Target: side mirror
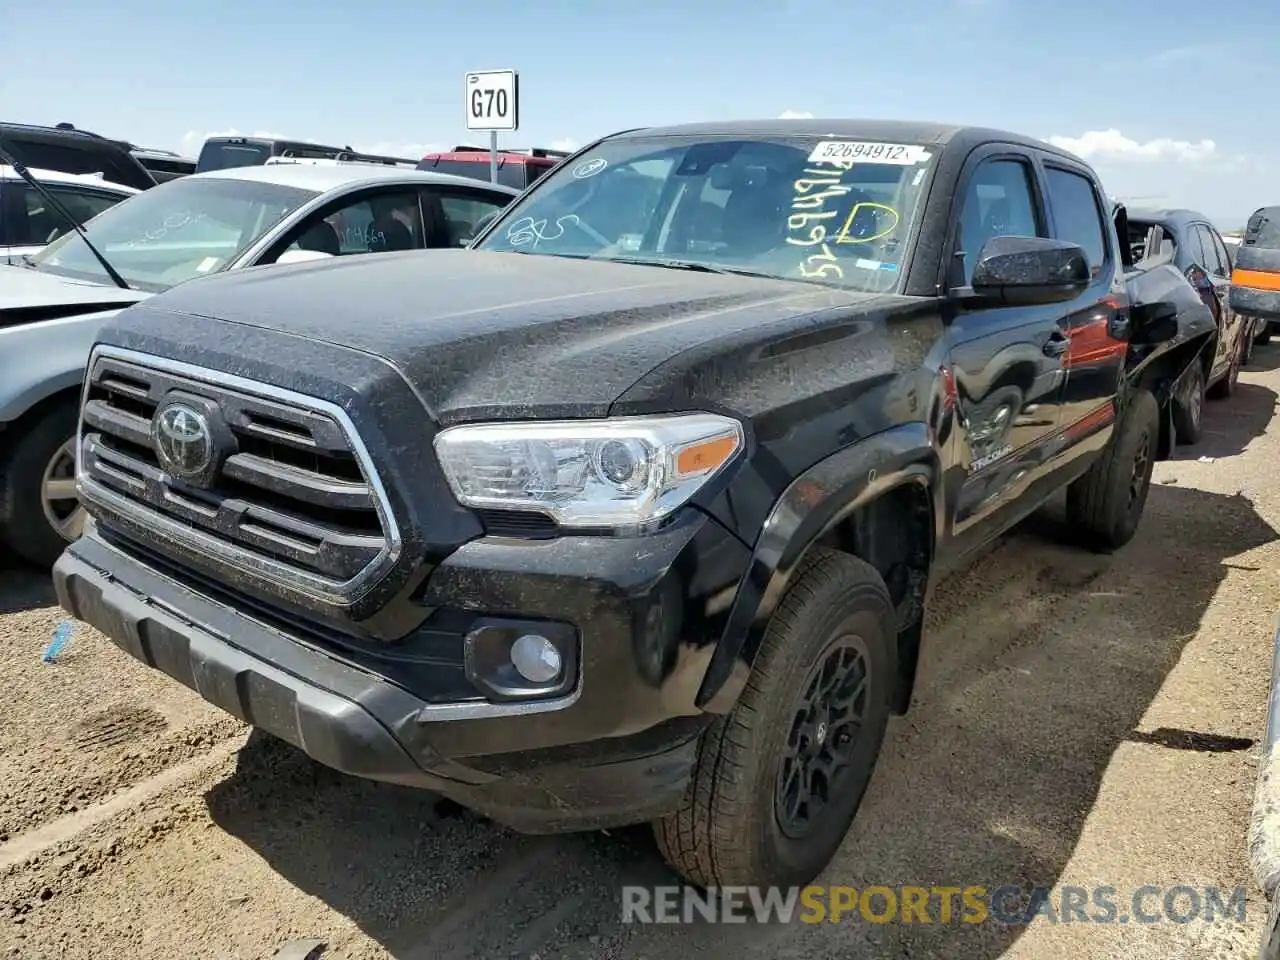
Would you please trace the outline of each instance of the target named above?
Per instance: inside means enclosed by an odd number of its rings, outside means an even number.
[[[1166,342],[1175,338],[1179,332],[1178,313],[1177,305],[1168,301],[1155,301],[1147,303],[1139,303],[1132,306],[1130,311],[1131,329],[1130,343],[1147,345]]]
[[[279,265],[306,262],[323,259],[331,258],[332,254],[320,251],[304,250],[299,249],[286,251],[274,262]]]
[[[463,246],[467,246],[496,220],[501,211],[493,211],[484,215],[475,222],[472,229]]]
[[[1022,306],[1052,304],[1071,300],[1085,291],[1092,279],[1087,257],[1083,249],[1077,245],[1047,238],[1002,236],[992,238],[981,249],[972,276],[972,292],[978,298],[1007,306]]]

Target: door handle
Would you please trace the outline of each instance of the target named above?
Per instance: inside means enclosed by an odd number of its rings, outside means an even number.
[[[1042,344],[1042,352],[1046,355],[1052,357],[1057,357],[1062,355],[1067,352],[1071,342],[1070,338],[1064,333],[1060,331],[1056,331]]]

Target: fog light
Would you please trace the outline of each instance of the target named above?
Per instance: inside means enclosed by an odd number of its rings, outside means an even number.
[[[551,682],[560,676],[563,665],[562,656],[551,641],[541,635],[527,634],[519,637],[512,645],[510,655],[512,664],[521,676],[532,683],[544,684]]]

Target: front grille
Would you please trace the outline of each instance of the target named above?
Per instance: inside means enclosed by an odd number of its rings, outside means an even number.
[[[175,363],[104,351],[96,354],[87,378],[82,411],[79,466],[82,493],[89,502],[130,522],[161,550],[172,540],[243,570],[328,599],[343,601],[394,557],[397,534],[367,458],[342,410],[323,402]],[[235,448],[211,483],[196,487],[164,472],[151,438],[152,418],[164,397],[173,390],[213,402],[234,438]]]

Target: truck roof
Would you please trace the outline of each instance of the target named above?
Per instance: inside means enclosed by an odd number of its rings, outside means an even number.
[[[614,134],[616,138],[634,138],[654,136],[817,136],[893,142],[908,142],[938,145],[975,146],[983,142],[998,141],[1019,144],[1061,156],[1081,164],[1081,158],[1048,142],[1000,129],[922,121],[847,118],[825,119],[773,119],[694,123],[633,129]]]

